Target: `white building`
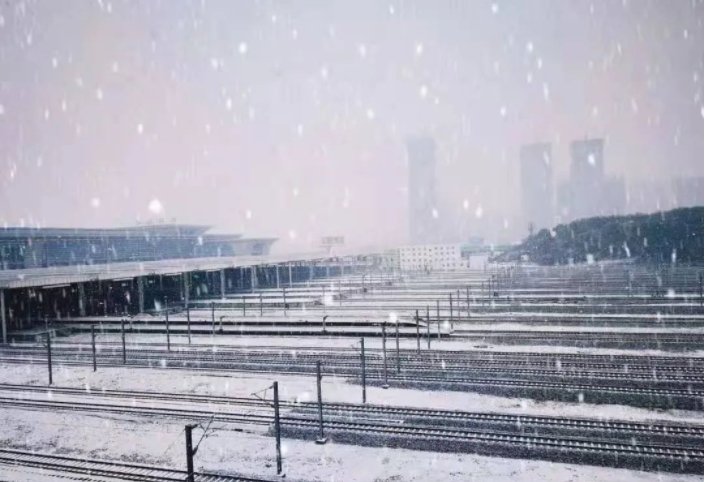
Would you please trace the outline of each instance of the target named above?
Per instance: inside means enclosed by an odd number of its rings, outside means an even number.
[[[469,260],[462,258],[460,244],[432,244],[428,245],[413,245],[400,247],[386,253],[386,259],[385,263],[392,267],[405,271],[446,271],[462,269],[469,267]]]

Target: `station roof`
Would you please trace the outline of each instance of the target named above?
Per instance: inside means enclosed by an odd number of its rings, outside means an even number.
[[[319,252],[254,256],[190,258],[159,260],[138,262],[125,262],[102,264],[62,266],[39,268],[0,270],[0,289],[5,288],[51,287],[100,280],[118,280],[153,275],[178,275],[182,273],[196,271],[215,271],[220,269],[307,262],[317,262],[375,254],[373,250],[361,251],[346,251],[340,250],[335,253]]]
[[[149,235],[174,236],[199,236],[209,230],[211,226],[203,225],[177,224],[163,223],[165,224],[150,224],[125,227],[103,228],[67,228],[45,227],[0,227],[0,239],[35,238],[97,238],[120,237],[135,237]],[[234,233],[233,237],[241,236]]]

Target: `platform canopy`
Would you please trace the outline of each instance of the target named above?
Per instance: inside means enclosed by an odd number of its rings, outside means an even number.
[[[172,259],[136,262],[123,262],[103,264],[77,265],[22,269],[0,270],[0,289],[5,288],[11,289],[35,287],[49,287],[101,280],[114,280],[129,279],[141,276],[162,275],[177,275],[188,272],[201,271],[212,271],[230,268],[241,268],[255,266],[268,266],[280,264],[333,261],[375,255],[376,251],[367,250],[341,251],[335,254],[319,252],[284,254],[271,254],[259,256],[246,256]]]

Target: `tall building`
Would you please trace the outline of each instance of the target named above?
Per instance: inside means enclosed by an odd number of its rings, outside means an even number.
[[[602,214],[603,209],[601,205],[602,195],[604,188],[604,139],[586,139],[571,142],[570,193],[570,216],[574,219],[585,218]]]
[[[520,150],[520,165],[522,210],[525,222],[535,231],[544,228],[552,228],[553,220],[553,188],[551,157],[551,143],[536,143],[522,146]]]
[[[409,179],[408,184],[409,206],[409,232],[410,242],[414,244],[427,243],[436,238],[437,219],[439,215],[436,207],[435,178],[435,156],[436,146],[433,139],[425,137],[418,137],[407,140],[407,151]]]

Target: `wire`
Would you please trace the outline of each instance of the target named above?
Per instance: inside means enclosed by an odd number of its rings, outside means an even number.
[[[162,453],[159,458],[166,456],[164,455],[170,450],[185,431],[186,429],[184,426],[181,431]]]
[[[201,437],[197,443],[193,450],[193,454],[196,454],[197,450],[198,450],[199,446],[206,435],[212,422],[213,422],[214,416],[216,414],[212,414],[212,417],[210,418],[208,423]],[[203,423],[198,425],[200,428],[203,424]]]
[[[267,399],[260,396],[258,395],[261,393],[266,394],[268,390],[270,390],[275,385],[271,385],[263,389],[249,394],[267,405],[274,408],[274,404]]]

